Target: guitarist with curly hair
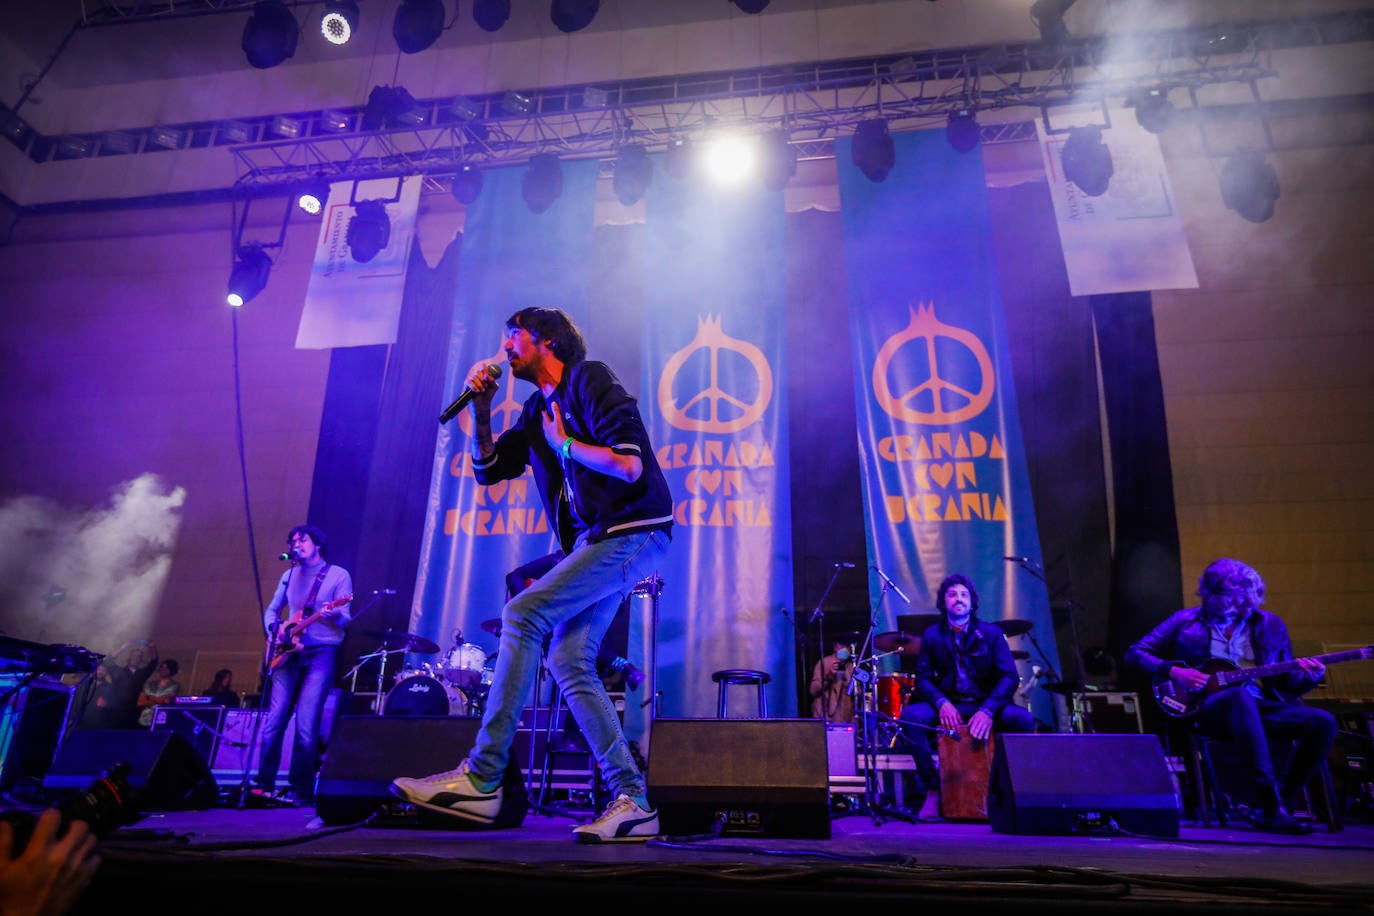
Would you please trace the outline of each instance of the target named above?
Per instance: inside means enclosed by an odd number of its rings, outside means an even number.
[[[264,668],[268,680],[266,692],[267,712],[261,734],[258,771],[254,782],[259,792],[295,804],[313,805],[316,773],[322,748],[321,723],[325,700],[334,683],[338,657],[351,616],[352,580],[348,571],[327,561],[327,541],[323,532],[312,524],[293,527],[287,538],[288,552],[282,555],[292,565],[282,576],[262,618],[268,642]],[[284,800],[275,791],[286,727],[294,712],[296,721],[288,779],[290,792]]]
[[[1202,604],[1175,612],[1130,647],[1124,660],[1155,677],[1155,696],[1164,712],[1177,717],[1192,716],[1199,733],[1234,744],[1262,806],[1253,823],[1262,830],[1283,833],[1304,833],[1309,828],[1284,809],[1283,798],[1306,783],[1331,750],[1338,726],[1330,712],[1303,704],[1300,696],[1315,687],[1325,673],[1325,662],[1346,660],[1336,657],[1295,658],[1286,625],[1278,615],[1262,609],[1266,584],[1254,569],[1236,559],[1223,558],[1212,562],[1200,576],[1197,593]],[[1269,746],[1269,737],[1297,741],[1288,771],[1280,782],[1275,773]]]

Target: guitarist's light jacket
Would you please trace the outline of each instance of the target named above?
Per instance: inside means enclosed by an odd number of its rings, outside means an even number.
[[[269,640],[273,637],[278,621],[288,623],[308,615],[311,611],[301,613],[323,561],[311,567],[294,566],[282,574],[272,599],[263,613],[264,629]],[[345,604],[337,609],[337,613],[327,615],[307,627],[298,637],[302,648],[317,645],[338,645],[343,642],[345,631],[351,619],[351,604]],[[353,594],[351,575],[341,566],[331,564],[312,605],[316,610],[342,597]]]
[[[1169,668],[1181,662],[1186,666],[1201,669],[1212,657],[1210,650],[1212,634],[1202,607],[1192,607],[1175,612],[1129,648],[1125,656],[1126,663],[1139,667],[1157,678],[1165,678]],[[1242,622],[1247,629],[1255,666],[1289,661],[1294,658],[1290,637],[1282,619],[1278,615],[1256,608]],[[1277,699],[1293,701],[1313,688],[1320,679],[1297,667],[1294,671],[1264,679],[1265,693]]]

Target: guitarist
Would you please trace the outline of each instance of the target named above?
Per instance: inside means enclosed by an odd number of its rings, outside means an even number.
[[[1330,712],[1302,704],[1301,696],[1320,682],[1326,667],[1317,659],[1297,659],[1292,671],[1267,678],[1246,679],[1214,691],[1211,673],[1219,669],[1265,665],[1294,660],[1289,634],[1281,617],[1262,609],[1266,584],[1254,569],[1235,559],[1221,558],[1209,565],[1200,577],[1197,593],[1202,605],[1175,612],[1129,648],[1124,660],[1161,680],[1169,679],[1176,697],[1202,697],[1193,715],[1196,729],[1205,736],[1233,743],[1254,786],[1262,809],[1253,822],[1261,829],[1281,833],[1305,833],[1308,828],[1284,809],[1283,798],[1304,785],[1331,750],[1338,725]],[[1273,769],[1269,738],[1297,741],[1290,767],[1281,784]]]
[[[282,576],[262,618],[267,637],[266,717],[261,734],[258,772],[254,781],[259,793],[296,805],[314,804],[315,777],[322,749],[320,739],[322,714],[327,695],[334,684],[337,661],[351,613],[352,580],[347,570],[326,561],[327,541],[324,533],[312,524],[293,527],[287,537],[289,568]],[[296,722],[288,777],[289,789],[284,797],[275,791],[285,731],[294,712]]]

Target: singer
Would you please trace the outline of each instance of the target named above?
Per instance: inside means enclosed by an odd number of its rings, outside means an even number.
[[[483,710],[481,727],[468,755],[444,773],[393,779],[390,792],[415,806],[472,824],[489,825],[497,819],[503,804],[502,779],[512,761],[511,749],[523,707],[534,685],[546,636],[550,639],[545,662],[595,758],[612,800],[596,820],[572,829],[576,842],[643,842],[659,833],[659,817],[647,798],[647,785],[595,666],[598,651],[622,603],[636,583],[655,573],[668,547],[673,520],[672,496],[635,401],[607,364],[587,359],[583,334],[563,311],[531,306],[514,313],[506,323],[504,350],[513,376],[536,386],[517,419],[495,440],[491,428],[491,407],[497,384],[485,371],[474,372],[467,381],[473,396],[473,473],[479,486],[520,478],[530,468],[565,556],[507,602],[502,610],[497,662]]]
[[[959,727],[967,723],[969,737],[982,741],[994,732],[1034,732],[1035,720],[1028,710],[1012,701],[1020,678],[1003,630],[998,625],[978,619],[979,596],[972,582],[961,574],[948,575],[937,590],[937,607],[945,618],[925,629],[916,666],[913,700],[901,709],[902,735],[913,754],[920,786],[927,793],[917,818],[926,821],[939,816],[939,776],[933,763],[931,739],[941,730],[958,734]]]

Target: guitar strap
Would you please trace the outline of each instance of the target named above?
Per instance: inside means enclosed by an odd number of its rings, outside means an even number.
[[[330,563],[326,562],[317,575],[313,583],[302,611],[303,615],[313,612],[315,600],[330,567]]]

